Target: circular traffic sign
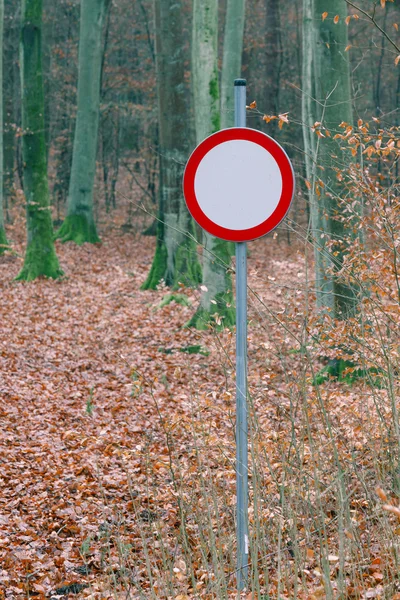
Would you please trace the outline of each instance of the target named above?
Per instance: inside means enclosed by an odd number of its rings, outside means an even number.
[[[295,182],[293,169],[287,154],[277,142],[262,132],[253,129],[233,127],[214,133],[199,144],[190,157],[185,168],[183,183],[184,196],[190,213],[200,226],[214,236],[225,240],[239,242],[249,241],[263,236],[273,230],[284,218],[290,206],[294,194]]]

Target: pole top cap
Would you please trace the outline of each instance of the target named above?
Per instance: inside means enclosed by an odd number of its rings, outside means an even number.
[[[246,86],[246,79],[242,79],[238,78],[240,79],[235,79],[234,84],[235,88],[237,86]]]

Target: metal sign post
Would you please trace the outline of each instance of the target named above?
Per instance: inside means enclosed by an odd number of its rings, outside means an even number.
[[[295,183],[292,165],[283,148],[274,140],[262,132],[246,127],[246,80],[237,78],[234,83],[235,111],[235,127],[219,131],[209,136],[196,147],[186,165],[183,181],[184,196],[191,215],[202,228],[215,237],[236,243],[236,472],[237,506],[236,524],[237,530],[237,587],[240,592],[248,585],[249,532],[248,523],[248,434],[247,401],[247,242],[262,237],[279,225],[289,209],[294,193]]]
[[[237,505],[237,521],[236,525],[237,539],[237,589],[241,590],[246,587],[248,576],[248,555],[249,551],[248,522],[248,428],[247,405],[247,242],[236,242],[236,249],[236,483]],[[238,79],[234,81],[235,115],[235,127],[246,127],[246,80]]]

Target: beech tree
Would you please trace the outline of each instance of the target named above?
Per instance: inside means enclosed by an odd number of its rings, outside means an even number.
[[[3,113],[3,38],[4,16],[4,0],[0,0],[0,256],[7,249],[8,245],[5,231],[4,222],[3,195],[3,182],[4,164],[3,141],[4,122]]]
[[[347,7],[345,0],[303,0],[303,99],[302,103],[304,144],[305,149],[307,177],[310,188],[310,211],[312,234],[315,251],[317,305],[322,308],[330,310],[333,317],[344,318],[353,312],[357,299],[357,289],[346,283],[338,272],[342,269],[344,260],[349,248],[357,236],[356,222],[358,214],[356,209],[351,219],[341,219],[346,191],[337,172],[344,167],[338,161],[338,156],[342,155],[334,135],[342,121],[352,125],[353,120],[349,57],[345,50],[348,44],[348,36],[346,23]],[[315,135],[315,122],[317,129],[322,126],[320,138]],[[349,152],[347,161],[351,162],[352,157]],[[317,165],[322,165],[322,171]]]
[[[217,42],[218,28],[218,0],[193,0],[192,61],[192,76],[196,139],[199,144],[204,138],[220,129],[220,116]],[[229,244],[204,232],[203,237],[203,288],[199,308],[188,324],[200,329],[204,329],[216,313],[216,323],[227,327],[235,323],[235,311],[233,307],[232,281],[229,271],[229,267],[231,258]]]
[[[223,58],[221,80],[221,129],[234,126],[234,100],[233,83],[236,78],[240,78],[241,74],[243,41],[245,17],[245,0],[228,0],[227,5],[225,22],[223,52]]]
[[[331,265],[329,255],[325,248],[326,240],[325,236],[324,211],[318,202],[318,198],[315,193],[315,180],[317,175],[316,164],[316,150],[317,138],[311,128],[317,119],[315,105],[315,99],[314,32],[314,0],[303,0],[303,27],[302,36],[303,40],[302,53],[302,113],[306,174],[309,185],[309,193],[308,193],[315,263],[315,282],[317,305],[321,308],[328,308],[333,309],[333,297],[332,278],[327,276]]]
[[[77,115],[75,129],[72,164],[67,205],[67,217],[56,235],[64,242],[73,241],[78,244],[99,242],[93,212],[93,190],[96,166],[100,97],[100,89],[103,43],[102,36],[105,17],[111,0],[81,0],[80,30]]]
[[[22,21],[20,62],[21,68],[21,84],[22,126],[23,134],[22,143],[23,177],[27,211],[27,246],[23,268],[17,278],[21,280],[32,280],[40,276],[56,278],[62,274],[54,247],[47,174],[44,110],[44,99],[41,44],[42,14],[42,0],[22,0]]]
[[[185,204],[182,191],[183,168],[188,156],[189,142],[187,131],[189,120],[189,112],[184,84],[185,54],[182,20],[182,2],[175,0],[155,0],[156,58],[159,128],[160,175],[159,182],[159,207],[156,251],[151,269],[142,289],[155,289],[162,278],[168,286],[176,287],[180,282],[188,286],[197,285],[201,280],[201,269],[197,254],[197,244],[195,240],[193,222]]]
[[[282,62],[282,49],[280,29],[280,12],[279,5],[281,4],[280,0],[265,0],[266,16],[266,33],[265,37],[266,49],[266,72],[263,102],[263,110],[270,115],[279,115],[279,110],[280,81]],[[272,120],[269,125],[268,133],[275,137],[278,131],[277,120]]]

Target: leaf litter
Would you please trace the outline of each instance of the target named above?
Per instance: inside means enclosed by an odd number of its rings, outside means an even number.
[[[43,598],[72,594],[77,598],[146,597],[177,598],[214,598],[235,596],[234,507],[235,500],[234,441],[235,385],[234,380],[234,333],[228,330],[201,332],[184,328],[199,299],[200,290],[182,290],[190,302],[163,304],[165,287],[151,293],[138,290],[151,264],[154,241],[125,234],[116,229],[103,233],[103,245],[79,247],[57,244],[57,251],[67,276],[60,281],[12,282],[20,267],[20,258],[0,257],[1,312],[0,367],[0,598]],[[304,310],[307,294],[305,261],[302,251],[269,238],[252,244],[249,260],[249,384],[252,400],[254,453],[269,458],[256,467],[263,472],[260,514],[250,508],[250,526],[271,529],[271,541],[263,541],[253,562],[264,561],[271,575],[268,581],[262,568],[258,573],[260,592],[291,597],[295,576],[303,587],[297,597],[320,597],[322,572],[315,547],[317,526],[308,523],[321,493],[324,498],[323,520],[328,528],[337,522],[337,499],[329,491],[336,476],[331,470],[333,451],[322,421],[320,399],[310,382],[310,366],[305,367],[298,352],[304,332]],[[339,452],[347,453],[350,442],[355,453],[365,458],[366,420],[356,407],[367,400],[333,382],[321,391],[326,410],[330,410],[340,435]],[[291,456],[290,435],[298,436],[299,464],[307,471],[313,458],[310,450],[311,432],[327,452],[321,456],[319,490],[294,491],[297,474],[291,482],[282,455]],[[358,482],[353,479],[353,520],[359,533],[349,530],[349,536],[360,541],[371,535],[365,513],[368,506]],[[384,579],[384,567],[379,563],[360,577],[361,585],[348,584],[348,597],[372,597]],[[335,524],[326,558],[334,590],[340,568]],[[298,524],[281,512],[282,490],[286,489],[297,513]],[[275,554],[284,556],[288,571],[280,583]],[[221,563],[219,572],[205,535],[215,540]],[[376,540],[370,544],[371,561],[383,552]],[[304,391],[297,384],[303,374],[308,407],[304,413]],[[303,557],[302,576],[294,575],[300,553]],[[251,498],[256,484],[253,470],[250,479]],[[310,434],[304,434],[304,419],[308,420]],[[251,455],[250,466],[258,460]],[[311,466],[307,481],[313,479]]]

